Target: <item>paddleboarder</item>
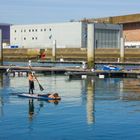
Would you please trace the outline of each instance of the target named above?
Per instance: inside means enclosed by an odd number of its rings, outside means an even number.
[[[35,79],[33,74],[31,73],[33,72],[29,72],[28,76],[29,84],[29,94],[35,94],[33,93],[34,87],[34,81]]]

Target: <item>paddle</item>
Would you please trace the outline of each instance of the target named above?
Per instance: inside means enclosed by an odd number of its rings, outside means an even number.
[[[39,82],[35,74],[33,73],[34,76],[38,84],[41,91],[45,90],[44,89]],[[30,65],[29,67],[32,72],[32,69]]]

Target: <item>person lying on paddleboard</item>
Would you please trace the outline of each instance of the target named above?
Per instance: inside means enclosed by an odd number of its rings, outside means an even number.
[[[38,94],[38,96],[44,96],[52,99],[56,99],[60,100],[62,98],[57,94],[59,93],[56,93],[52,94]]]
[[[33,72],[29,72],[28,74],[29,86],[29,94],[34,94],[33,89],[34,91],[34,84],[35,78],[33,74],[31,73]]]

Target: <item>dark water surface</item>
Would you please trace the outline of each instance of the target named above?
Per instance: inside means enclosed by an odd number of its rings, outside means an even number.
[[[28,90],[28,82],[27,77],[8,77],[4,75],[0,79],[0,140],[118,140],[120,139],[129,140],[133,139],[136,140],[140,139],[140,79],[100,79],[96,78],[79,80],[70,80],[65,76],[58,76],[54,75],[46,76],[39,76],[38,78],[41,84],[45,89],[45,91],[41,92],[38,87],[37,83],[35,83],[36,93],[58,92],[63,99],[58,103],[50,103],[46,101],[40,101],[36,99],[33,100],[25,98],[21,98],[17,96],[18,93],[27,92]]]

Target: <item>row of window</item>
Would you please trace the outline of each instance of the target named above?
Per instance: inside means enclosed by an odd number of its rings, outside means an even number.
[[[21,30],[21,32],[38,32],[40,30],[38,29],[23,29],[25,30]],[[40,29],[41,32],[46,31],[48,30],[46,29]],[[17,31],[18,30],[14,30],[15,34]],[[49,31],[51,31],[51,28],[49,28]]]
[[[39,38],[35,37],[30,38],[33,40],[37,40]],[[26,40],[26,37],[24,37],[23,40]],[[17,38],[14,38],[15,41]]]

